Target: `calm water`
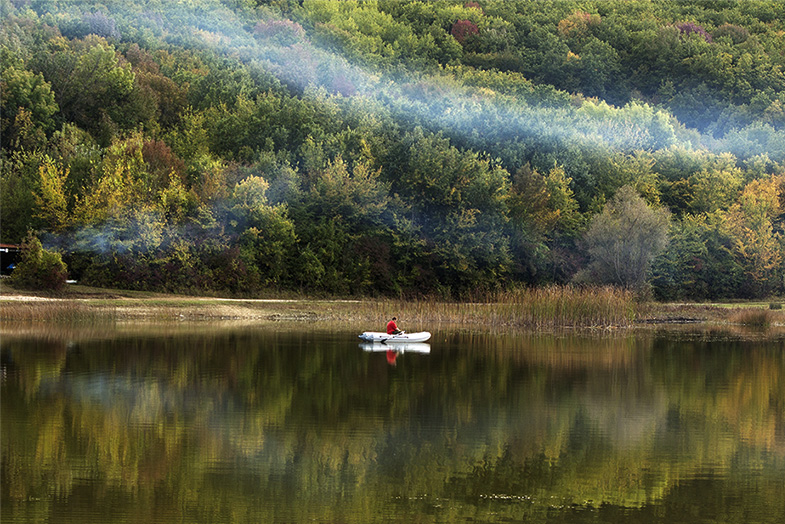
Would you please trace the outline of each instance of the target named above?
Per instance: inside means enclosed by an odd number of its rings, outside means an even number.
[[[242,328],[195,326],[22,331],[6,324],[2,338],[2,522],[155,523],[336,522],[576,522],[785,523],[785,342],[777,336],[748,342],[723,333],[658,332],[610,337],[476,334],[447,330],[436,332],[430,343],[393,354],[361,347],[355,330],[301,332],[305,326]]]

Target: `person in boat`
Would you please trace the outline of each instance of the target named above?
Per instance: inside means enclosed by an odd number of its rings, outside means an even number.
[[[387,324],[387,334],[390,335],[399,334],[403,332],[398,328],[398,327],[396,323],[396,317],[392,317],[392,318]]]

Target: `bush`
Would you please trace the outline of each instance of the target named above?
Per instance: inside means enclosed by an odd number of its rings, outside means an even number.
[[[57,291],[62,289],[66,283],[67,269],[59,253],[53,252],[43,249],[41,242],[35,235],[29,232],[22,244],[21,259],[11,276],[11,283],[16,287],[33,290],[52,290]]]

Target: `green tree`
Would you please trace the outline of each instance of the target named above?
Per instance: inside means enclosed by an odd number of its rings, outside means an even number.
[[[108,219],[118,217],[126,210],[133,209],[153,202],[155,198],[154,188],[143,156],[142,137],[138,135],[127,140],[115,140],[107,150],[100,168],[100,176],[85,193],[84,198],[77,201],[74,211],[76,219],[82,224],[100,223]]]
[[[509,174],[500,166],[471,151],[462,151],[450,145],[449,140],[440,135],[426,135],[419,127],[404,140],[406,163],[392,181],[392,191],[400,194],[411,208],[412,222],[429,246],[431,270],[435,271],[441,283],[457,290],[495,285],[510,268],[509,239],[503,234],[509,217],[506,199],[509,193]]]
[[[534,170],[527,164],[519,169],[513,177],[510,193],[507,202],[510,217],[509,230],[511,248],[518,276],[529,282],[543,282],[560,272],[554,266],[564,264],[567,257],[554,253],[553,248],[575,237],[582,221],[577,202],[570,187],[572,181],[565,173],[561,166],[555,166],[544,176]]]
[[[591,36],[588,42],[581,47],[580,54],[571,55],[567,63],[568,69],[575,78],[575,84],[569,87],[588,96],[596,96],[615,101],[624,99],[624,87],[620,72],[620,68],[618,52],[609,44]]]
[[[727,218],[725,213],[716,212],[711,214],[687,215],[672,223],[668,248],[653,262],[652,279],[655,295],[662,299],[714,299],[740,296],[744,283],[744,270],[734,249],[734,240],[727,230],[726,224]]]
[[[11,282],[14,286],[27,289],[57,291],[63,288],[66,283],[67,269],[59,253],[43,249],[41,241],[30,231],[22,244],[21,260],[12,273]]]
[[[50,85],[40,73],[36,74],[28,70],[11,66],[3,69],[0,75],[0,86],[1,98],[0,113],[2,148],[7,149],[22,140],[22,145],[32,145],[28,137],[38,129],[42,134],[51,131],[54,125],[54,116],[59,109]],[[35,141],[40,144],[43,140],[39,139]]]
[[[36,196],[39,192],[40,184],[40,176],[39,169],[44,165],[46,157],[42,152],[36,151],[18,150],[13,152],[8,156],[2,158],[2,168],[0,172],[0,236],[3,242],[19,243],[23,240],[29,229],[45,227],[37,215],[37,209]]]
[[[296,223],[303,264],[308,267],[298,272],[300,277],[306,278],[312,283],[317,276],[320,288],[339,293],[368,291],[375,282],[371,282],[370,267],[379,261],[375,258],[379,253],[366,248],[368,238],[376,238],[387,231],[386,222],[394,212],[389,196],[389,186],[380,180],[380,170],[371,168],[367,163],[359,162],[351,170],[340,156],[321,169],[315,166],[305,175],[309,182],[309,189],[301,193],[301,199],[292,204],[292,215]],[[310,263],[314,257],[319,264]],[[390,274],[381,276],[390,280]]]
[[[296,238],[294,225],[287,215],[287,207],[283,204],[272,206],[268,204],[266,193],[269,185],[262,177],[251,176],[236,185],[233,192],[231,213],[239,230],[239,243],[243,257],[254,270],[258,272],[264,284],[269,285],[280,286],[290,277],[288,273],[294,254]]]
[[[743,183],[743,175],[741,169],[735,166],[735,158],[729,154],[722,154],[710,166],[691,176],[687,180],[689,191],[689,208],[692,213],[709,213],[719,210],[727,210],[735,202]]]
[[[64,117],[92,133],[103,145],[107,145],[120,129],[130,129],[141,119],[130,99],[135,88],[135,77],[130,64],[121,60],[114,47],[100,37],[90,36],[84,40],[73,44],[74,50],[66,51],[73,54],[72,63],[65,67],[58,67],[57,76],[53,83],[57,96],[57,100]]]

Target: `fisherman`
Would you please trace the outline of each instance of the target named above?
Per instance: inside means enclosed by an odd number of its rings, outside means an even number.
[[[389,335],[393,335],[402,333],[402,331],[398,329],[398,327],[396,323],[396,317],[392,317],[392,318],[387,324],[387,334]]]

